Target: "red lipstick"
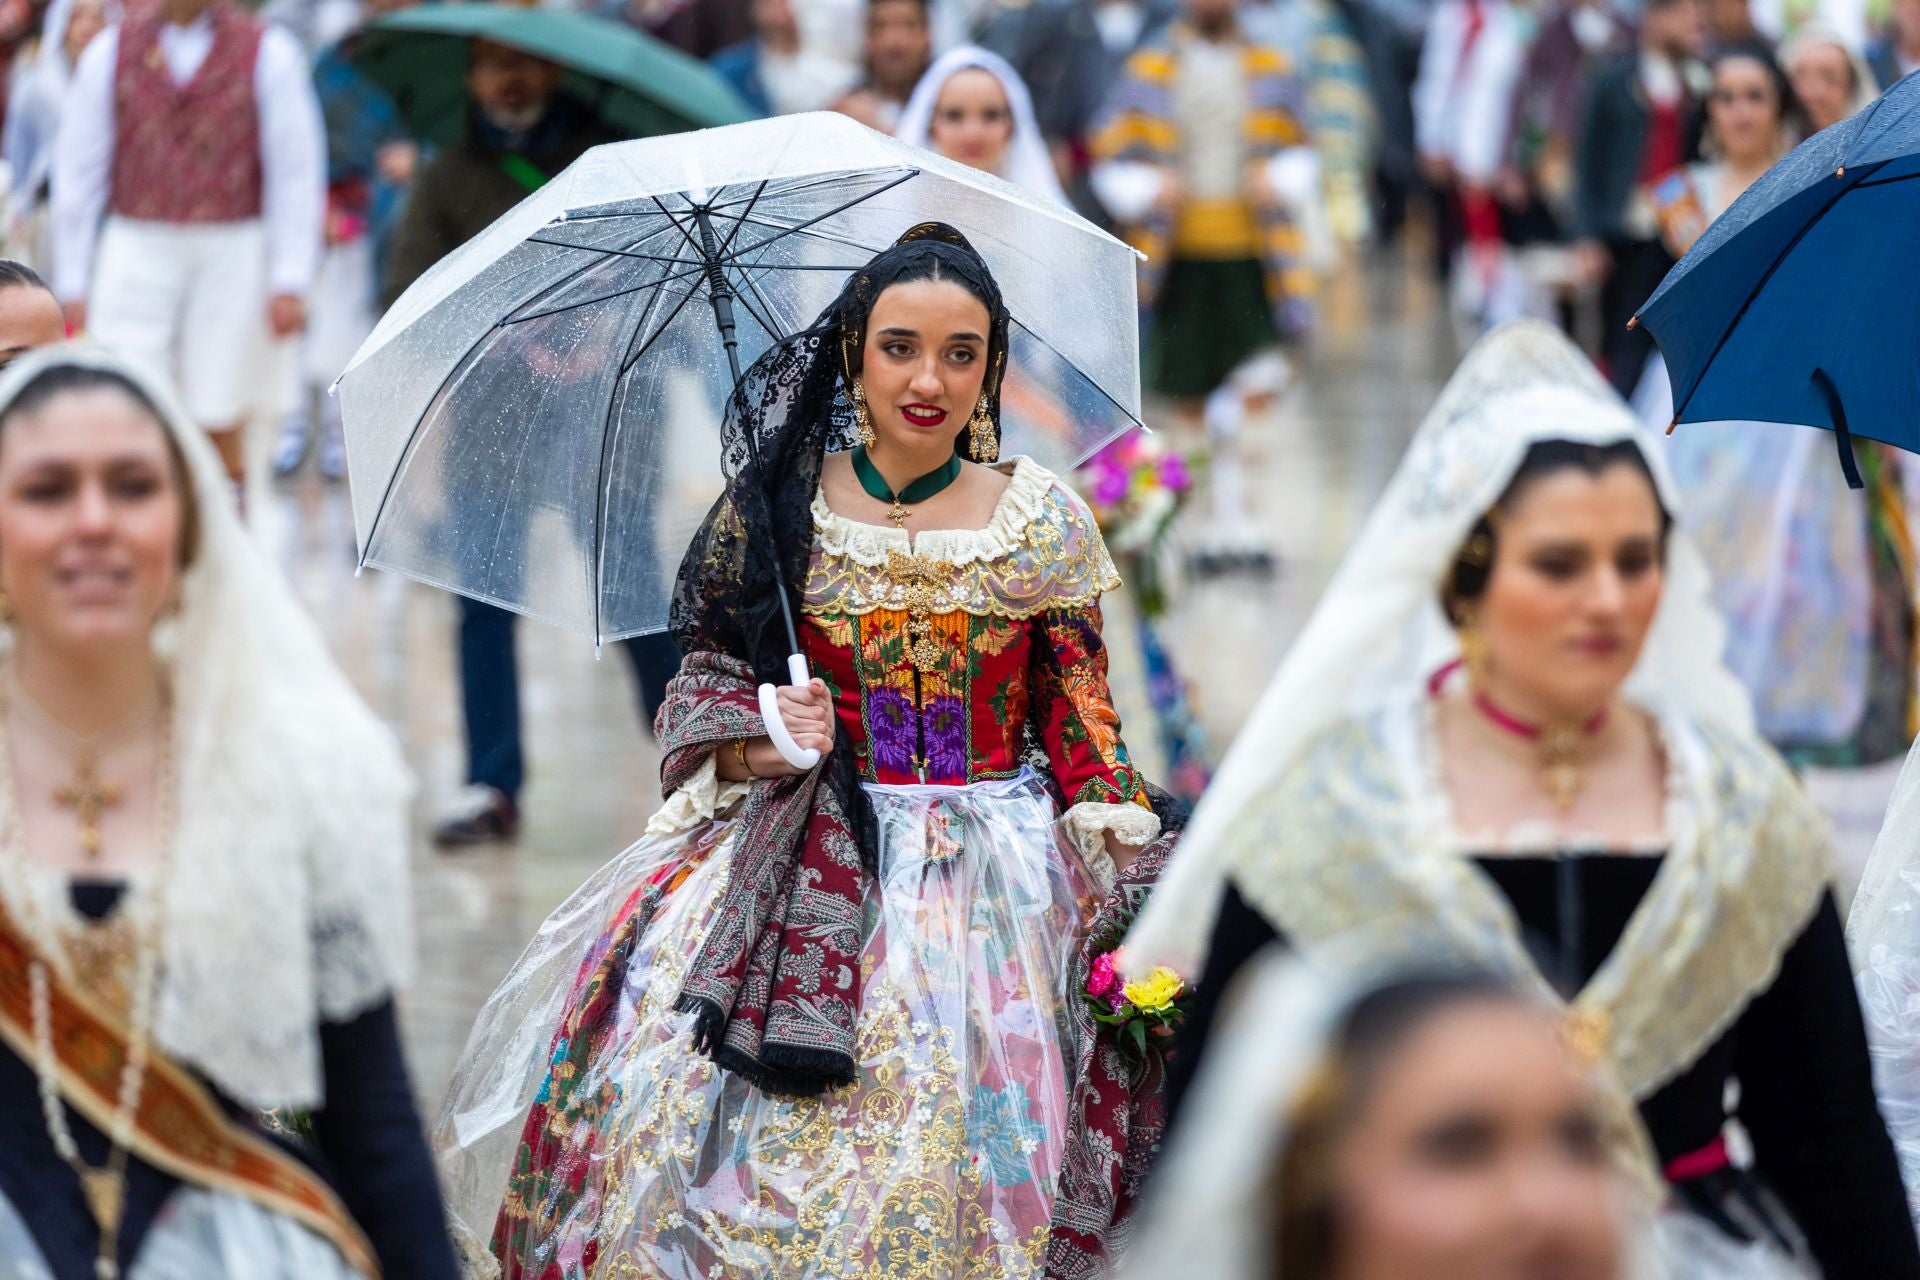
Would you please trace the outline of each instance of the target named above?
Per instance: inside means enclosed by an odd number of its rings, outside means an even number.
[[[946,410],[922,403],[914,403],[903,406],[901,410],[902,416],[912,425],[926,428],[937,427],[947,419],[948,415]]]

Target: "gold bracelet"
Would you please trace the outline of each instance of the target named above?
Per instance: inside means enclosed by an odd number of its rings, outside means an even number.
[[[734,751],[739,764],[749,777],[758,779],[759,775],[754,771],[746,756],[746,737],[738,737],[733,742]]]

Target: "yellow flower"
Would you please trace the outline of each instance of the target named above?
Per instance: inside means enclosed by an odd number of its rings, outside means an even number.
[[[1165,966],[1155,966],[1143,980],[1127,983],[1123,988],[1122,994],[1127,1001],[1144,1012],[1156,1012],[1168,1009],[1182,993],[1184,985],[1178,974]]]

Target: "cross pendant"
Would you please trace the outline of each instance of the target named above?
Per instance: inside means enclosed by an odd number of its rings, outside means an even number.
[[[888,517],[895,523],[896,527],[903,527],[908,511],[896,497]]]
[[[118,804],[122,797],[120,786],[112,784],[103,784],[99,781],[95,756],[90,749],[81,752],[75,763],[76,775],[72,783],[55,791],[53,799],[58,806],[74,810],[79,823],[79,838],[82,851],[89,861],[97,861],[102,851],[101,819],[105,810]]]
[[[121,1223],[124,1201],[124,1177],[111,1169],[89,1169],[81,1175],[83,1195],[98,1230],[103,1237],[116,1234]]]

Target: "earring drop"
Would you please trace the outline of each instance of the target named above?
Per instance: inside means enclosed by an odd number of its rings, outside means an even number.
[[[983,393],[969,422],[970,449],[974,459],[982,463],[991,463],[998,459],[999,443],[996,426],[988,408],[987,399]]]
[[[852,397],[856,429],[861,444],[869,448],[874,445],[876,438],[869,408],[864,393],[863,383],[856,377],[852,383]]]

